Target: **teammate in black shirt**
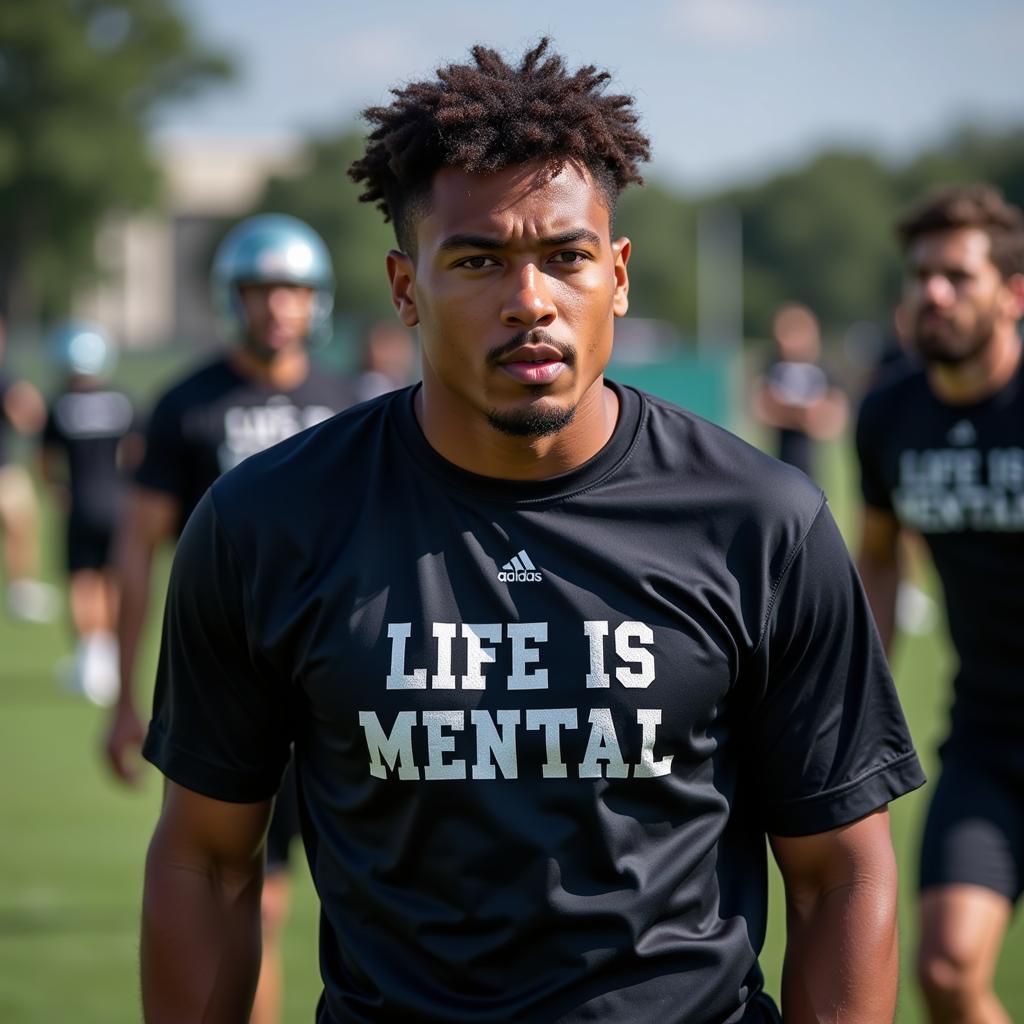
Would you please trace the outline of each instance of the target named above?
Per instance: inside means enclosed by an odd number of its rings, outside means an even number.
[[[145,457],[136,473],[120,541],[119,573],[124,595],[119,624],[122,682],[106,745],[116,775],[130,781],[137,771],[136,759],[143,731],[136,709],[134,674],[137,644],[147,613],[152,558],[159,545],[176,537],[202,495],[218,476],[251,455],[333,415],[352,402],[348,382],[311,364],[306,342],[329,331],[333,297],[333,275],[328,252],[319,236],[303,222],[281,215],[263,215],[243,221],[223,240],[215,258],[212,276],[215,303],[238,334],[239,344],[172,387],[157,403],[148,426]],[[252,1024],[278,1020],[280,997],[279,935],[288,903],[287,865],[293,838],[298,834],[297,801],[290,772],[280,790],[267,843],[268,881],[263,893],[264,967]]]
[[[1024,307],[1024,215],[988,186],[944,190],[926,199],[899,225],[907,256],[907,281],[902,305],[915,353],[924,365],[885,379],[863,402],[857,434],[865,507],[859,567],[884,640],[891,641],[900,571],[898,540],[901,528],[919,532],[927,542],[943,585],[951,635],[960,663],[955,682],[951,732],[941,751],[943,772],[934,792],[922,844],[920,976],[933,1022],[1010,1021],[991,988],[1004,930],[1024,887],[1024,492],[1024,370],[1018,326]]]
[[[118,596],[113,570],[112,539],[122,508],[125,461],[137,460],[140,442],[134,408],[128,396],[104,384],[115,366],[117,354],[113,341],[97,326],[74,321],[60,327],[53,340],[54,360],[66,376],[63,389],[50,403],[40,451],[42,476],[54,492],[66,516],[66,566],[69,576],[69,599],[72,622],[78,642],[74,664],[74,687],[98,704],[111,704],[119,690],[117,642],[115,636]]]
[[[845,427],[848,417],[848,405],[845,394],[830,381],[820,362],[821,347],[818,320],[809,308],[793,302],[780,308],[773,317],[773,333],[778,353],[755,384],[752,403],[754,413],[760,421],[777,432],[776,456],[783,461],[801,470],[812,479],[816,479],[816,444],[837,437]]]
[[[777,1022],[756,961],[765,929],[765,834],[769,834],[791,898],[784,999],[787,1021],[881,1022],[891,1017],[895,996],[895,870],[885,804],[922,780],[856,573],[820,493],[805,477],[683,410],[603,380],[616,316],[627,312],[629,240],[611,235],[613,202],[649,151],[627,97],[603,94],[606,76],[589,67],[571,75],[543,42],[516,67],[478,46],[473,61],[399,90],[394,105],[368,112],[377,129],[353,173],[393,219],[401,248],[386,259],[400,320],[421,332],[423,384],[363,404],[254,458],[213,485],[185,530],[172,573],[156,699],[145,751],[170,780],[148,860],[142,946],[143,998],[149,1021],[242,1015],[257,969],[259,850],[273,791],[294,741],[306,847],[322,904],[320,1021]]]

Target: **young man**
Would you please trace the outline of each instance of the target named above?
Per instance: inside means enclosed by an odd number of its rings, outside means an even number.
[[[110,705],[119,692],[118,649],[115,634],[119,591],[114,577],[112,542],[123,505],[125,473],[138,459],[141,443],[134,407],[129,397],[105,382],[117,363],[117,350],[113,340],[95,325],[74,321],[60,326],[53,339],[53,360],[64,376],[61,391],[51,400],[39,455],[41,476],[49,486],[66,520],[66,564],[71,618],[77,642],[72,679],[75,690],[99,705]]]
[[[837,437],[845,428],[848,417],[848,402],[842,390],[832,384],[820,364],[821,352],[820,328],[817,318],[809,308],[797,303],[789,303],[779,308],[773,319],[773,335],[776,351],[764,374],[754,384],[752,407],[758,420],[776,432],[776,455],[780,460],[798,468],[813,480],[817,480],[817,443]]]
[[[116,776],[129,782],[135,777],[143,730],[137,711],[134,671],[139,638],[147,616],[152,560],[159,545],[176,538],[202,495],[218,476],[249,456],[328,418],[353,402],[348,382],[311,365],[307,343],[329,331],[333,299],[333,273],[327,247],[312,228],[290,216],[262,215],[243,221],[228,234],[216,253],[212,274],[214,301],[236,333],[240,344],[172,387],[158,402],[148,427],[145,457],[135,476],[119,541],[119,576],[123,593],[119,626],[122,684],[107,736],[107,752]],[[262,895],[264,966],[251,1024],[268,1024],[279,1019],[281,976],[279,940],[289,900],[287,869],[293,839],[298,835],[298,810],[293,775],[289,769],[277,799],[266,848],[268,882]]]
[[[942,190],[911,211],[898,227],[908,258],[903,309],[916,355],[924,366],[888,379],[865,399],[859,419],[858,440],[865,504],[859,566],[884,641],[891,642],[900,566],[898,538],[902,528],[919,532],[928,544],[943,585],[951,635],[961,665],[954,684],[951,733],[941,749],[942,773],[933,795],[922,847],[920,979],[934,1023],[1002,1024],[1011,1020],[991,989],[1003,933],[1024,886],[1024,594],[1024,373],[1018,324],[1024,309],[1024,215],[989,186]]]
[[[922,780],[856,575],[819,492],[805,478],[686,412],[603,379],[616,317],[627,311],[629,241],[611,234],[614,201],[649,151],[627,97],[603,94],[607,75],[589,66],[571,74],[544,41],[513,67],[490,49],[397,92],[394,104],[367,112],[377,127],[352,173],[393,220],[401,249],[386,257],[394,301],[403,324],[420,328],[423,383],[365,404],[260,456],[221,480],[201,502],[183,538],[172,578],[155,711],[144,752],[168,775],[168,795],[148,856],[142,948],[144,1003],[149,1022],[241,1016],[257,972],[260,846],[274,787],[294,741],[307,850],[322,903],[321,966],[325,986],[317,1021],[778,1021],[756,961],[765,931],[765,833],[787,878],[790,928],[783,997],[787,1021],[880,1022],[891,1017],[896,986],[895,871],[885,804]]]

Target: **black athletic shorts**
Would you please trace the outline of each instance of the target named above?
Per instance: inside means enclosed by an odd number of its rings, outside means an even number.
[[[114,524],[97,524],[72,518],[68,521],[66,553],[67,572],[71,573],[88,569],[104,569],[110,566]]]
[[[300,824],[297,787],[294,768],[294,759],[287,766],[275,803],[266,841],[266,850],[267,860],[266,869],[268,873],[288,868],[293,841],[300,834]]]
[[[921,889],[953,884],[972,884],[993,890],[1015,903],[1024,891],[1024,782],[1013,769],[1011,756],[1001,759],[991,743],[985,751],[965,749],[963,744],[948,742],[942,751],[942,770],[932,796],[922,842],[919,882]]]

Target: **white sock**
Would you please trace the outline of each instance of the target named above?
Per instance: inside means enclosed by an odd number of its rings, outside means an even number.
[[[119,693],[119,664],[117,640],[113,633],[106,632],[95,632],[82,637],[78,647],[77,656],[78,678],[81,692],[94,703],[101,706],[108,706],[113,703]]]
[[[57,588],[49,584],[31,578],[23,578],[10,581],[7,590],[7,601],[9,610],[13,617],[25,622],[44,623],[53,621],[59,612],[60,598]]]

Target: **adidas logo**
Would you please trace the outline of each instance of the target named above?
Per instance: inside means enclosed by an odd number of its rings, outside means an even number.
[[[538,582],[542,581],[542,575],[532,562],[524,548],[518,552],[509,562],[505,563],[497,575],[498,580],[502,582]]]
[[[976,441],[976,432],[972,423],[968,420],[964,419],[956,423],[950,430],[947,436],[949,443],[958,446],[964,446],[972,444]]]

